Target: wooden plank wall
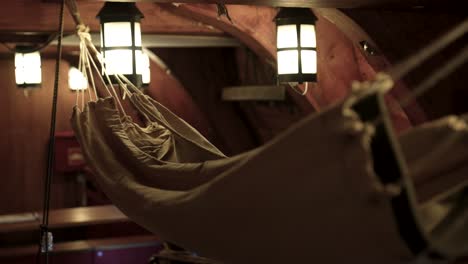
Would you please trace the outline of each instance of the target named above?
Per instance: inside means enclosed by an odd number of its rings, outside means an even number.
[[[154,50],[168,65],[174,75],[186,89],[207,119],[211,128],[205,135],[209,139],[227,155],[233,155],[251,149],[257,145],[252,138],[253,137],[251,129],[247,126],[239,108],[235,104],[221,101],[221,92],[223,87],[231,86],[240,84],[236,64],[234,49],[230,48],[181,48],[175,49],[159,48]]]
[[[27,210],[36,210],[42,208],[43,181],[46,170],[46,158],[53,87],[55,63],[53,59],[42,59],[43,79],[42,87],[25,93],[22,89],[16,88],[14,73],[14,60],[12,55],[11,59],[0,59],[0,162],[0,214],[19,212]],[[69,64],[63,63],[60,74],[60,89],[58,101],[57,124],[57,131],[70,130],[69,118],[75,98],[74,93],[68,89],[67,78]],[[73,183],[71,178],[66,178],[58,174],[53,183],[52,207],[71,205],[73,201]]]
[[[160,51],[163,58],[173,71],[174,76],[168,75],[155,64],[151,63],[152,81],[146,92],[196,128],[227,154],[233,154],[255,147],[250,130],[246,127],[234,105],[220,102],[221,88],[238,82],[233,49],[165,49]],[[42,59],[43,77],[42,88],[30,91],[26,97],[22,90],[15,86],[13,54],[10,59],[0,59],[0,88],[2,92],[0,98],[0,172],[2,183],[0,187],[0,214],[14,213],[42,209],[43,182],[46,171],[46,158],[52,95],[54,67],[54,59]],[[52,201],[51,208],[78,207],[79,191],[74,174],[65,175],[57,174],[54,178],[52,189]],[[63,62],[60,75],[60,92],[58,100],[57,132],[71,130],[69,120],[77,94],[69,90],[67,81],[69,67],[68,63]],[[135,112],[129,108],[126,113]]]

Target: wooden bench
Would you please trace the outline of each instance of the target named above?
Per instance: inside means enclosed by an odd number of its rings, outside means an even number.
[[[54,235],[54,248],[51,255],[57,257],[66,258],[67,254],[78,253],[84,256],[105,252],[120,252],[119,254],[132,254],[146,259],[150,253],[155,253],[161,244],[160,239],[129,220],[119,209],[111,205],[102,206],[84,207],[51,210],[49,214],[49,227]],[[19,221],[6,223],[0,219],[0,234],[0,263],[29,263],[38,251],[37,243],[41,221],[41,215],[37,212],[16,215]],[[8,215],[3,218],[11,221],[15,219],[15,215]],[[76,233],[79,233],[81,239],[76,239]],[[28,219],[29,215],[33,216]]]

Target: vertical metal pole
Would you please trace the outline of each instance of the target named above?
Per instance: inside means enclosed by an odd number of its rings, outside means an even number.
[[[49,263],[49,252],[50,242],[48,227],[48,221],[50,206],[50,199],[51,185],[54,171],[53,164],[54,166],[55,146],[55,131],[57,108],[58,92],[60,72],[60,66],[62,51],[63,26],[64,18],[64,12],[65,0],[62,0],[61,3],[59,21],[59,30],[55,73],[55,78],[53,92],[51,115],[51,119],[49,135],[49,140],[47,162],[47,171],[44,189],[43,211],[42,218],[42,223],[40,229],[40,233],[41,235],[39,248],[40,252],[44,249],[46,259],[46,263]]]

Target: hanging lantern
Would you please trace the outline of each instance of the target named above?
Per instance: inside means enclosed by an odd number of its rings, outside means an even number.
[[[22,51],[28,49],[23,47],[16,47],[17,52],[15,54],[15,71],[16,83],[18,87],[22,88],[26,88],[39,87],[42,82],[42,78],[41,59],[39,51],[31,52],[26,53]]]
[[[88,85],[88,82],[86,78],[81,71],[74,67],[70,67],[68,75],[68,80],[69,88],[74,91],[87,89]]]
[[[143,71],[142,74],[142,83],[143,87],[148,87],[151,80],[150,61],[148,54],[147,55],[144,51],[143,53],[142,66],[141,66]]]
[[[111,75],[118,74],[123,74],[134,84],[139,87],[142,85],[142,76],[143,70],[141,66],[143,57],[142,52],[141,30],[140,21],[144,16],[138,9],[134,3],[118,2],[106,2],[104,6],[100,11],[97,17],[100,19],[101,27],[101,49],[106,68],[107,74]]]
[[[307,82],[315,82],[317,78],[317,57],[315,24],[317,19],[313,13],[309,8],[281,8],[275,19],[277,30],[277,67],[278,78],[279,82],[296,82],[300,83]]]

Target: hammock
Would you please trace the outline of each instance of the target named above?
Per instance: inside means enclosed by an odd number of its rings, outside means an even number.
[[[144,116],[147,122],[158,125],[164,128],[168,133],[173,134],[173,140],[168,148],[173,148],[178,155],[178,157],[170,159],[171,161],[178,162],[197,162],[222,158],[226,158],[226,156],[201,135],[199,132],[183,120],[174,114],[162,105],[152,99],[148,96],[142,94],[139,90],[135,90],[135,94],[130,94],[130,99],[133,105],[143,117]],[[186,149],[188,151],[182,151]]]
[[[137,111],[145,117],[148,127],[142,128],[135,124],[126,116],[114,91],[109,91],[110,97],[89,102],[81,109],[75,106],[72,118],[72,125],[88,164],[92,169],[101,188],[118,207],[134,221],[167,240],[204,255],[226,263],[302,263],[311,259],[318,262],[339,263],[346,261],[365,263],[400,263],[414,259],[414,255],[435,252],[449,258],[468,254],[467,235],[468,237],[466,208],[460,211],[458,199],[465,202],[467,197],[451,191],[448,196],[446,189],[458,190],[466,186],[468,128],[465,121],[454,117],[440,120],[413,130],[402,136],[400,140],[409,165],[408,171],[422,187],[423,200],[430,204],[417,208],[405,166],[396,172],[402,177],[402,185],[384,183],[378,172],[374,143],[382,134],[381,126],[370,121],[352,106],[367,98],[355,91],[347,101],[308,117],[266,145],[234,157],[226,157],[195,130],[164,107],[135,89],[132,93],[126,88],[133,86],[121,76],[115,76]],[[420,236],[419,240],[429,240],[427,253],[413,246],[406,232]],[[433,217],[425,226],[420,226],[418,209]],[[382,102],[378,115],[385,120],[389,117]],[[444,228],[446,222],[456,218],[459,222],[452,228]],[[446,204],[451,206],[437,215],[433,209]],[[383,95],[381,89],[368,90],[379,98]],[[403,217],[394,209],[403,205]],[[443,190],[433,187],[441,183],[445,185]],[[332,254],[338,245],[341,254]],[[431,155],[426,154],[432,149],[438,149]],[[432,237],[441,238],[434,243]],[[434,201],[436,196],[444,198]]]
[[[341,105],[310,117],[281,137],[241,159],[214,180],[184,193],[146,186],[139,173],[144,167],[151,167],[141,160],[137,163],[129,162],[128,157],[134,157],[131,150],[134,145],[127,136],[117,108],[112,98],[108,98],[89,103],[83,112],[75,107],[72,122],[88,162],[95,172],[100,185],[119,208],[138,223],[169,240],[209,256],[232,263],[250,263],[292,261],[299,261],[311,256],[310,238],[320,242],[324,248],[320,249],[320,245],[313,244],[314,251],[313,258],[319,260],[331,260],[328,253],[336,241],[322,242],[330,239],[330,234],[340,234],[340,240],[350,240],[340,246],[345,259],[359,259],[364,263],[375,263],[387,258],[392,264],[407,252],[397,235],[397,231],[391,215],[390,204],[383,197],[377,205],[369,202],[370,198],[379,194],[378,181],[370,168],[372,162],[368,144],[372,135],[368,130],[356,131],[355,127],[365,127],[356,116],[345,115]],[[426,134],[433,135],[433,131],[439,132],[440,126],[449,132],[454,119],[445,119],[420,128],[404,136],[406,140]],[[211,169],[206,163],[203,171],[191,166],[197,163],[166,163],[175,173],[171,177],[178,174],[190,178],[190,172],[196,171],[202,175]],[[271,252],[280,252],[283,245],[275,240],[294,242],[296,250],[285,252],[283,261],[278,255],[271,256]],[[375,243],[382,248],[382,252],[376,251],[364,258],[360,252]],[[368,244],[353,245],[352,240],[359,234],[368,234]],[[301,168],[300,164],[308,164],[319,178]],[[166,169],[152,175],[153,178],[165,177]],[[466,141],[468,135],[466,129],[458,131],[463,134],[462,140]],[[331,219],[343,219],[347,221],[338,221],[334,224],[326,224]],[[232,158],[225,158],[217,162],[231,162]],[[431,140],[420,140],[423,146]],[[232,246],[241,252],[232,252]],[[253,247],[255,252],[246,252]],[[386,242],[379,241],[384,237]]]
[[[93,106],[96,112],[95,120],[99,125],[110,132],[106,137],[111,143],[113,148],[118,148],[120,162],[132,164],[135,173],[139,175],[140,179],[145,185],[170,190],[186,190],[203,184],[236,164],[252,152],[229,158],[226,157],[190,126],[177,117],[177,122],[171,122],[181,126],[182,130],[187,129],[189,137],[171,128],[174,127],[165,120],[176,116],[164,108],[160,108],[167,114],[163,116],[154,108],[157,122],[147,120],[147,127],[143,128],[132,122],[130,118],[121,116],[115,105],[114,98],[110,97],[103,99],[99,99]],[[132,95],[132,102],[138,99],[137,95]],[[167,149],[171,149],[171,155],[166,155]],[[158,135],[163,135],[162,141]]]
[[[339,235],[342,242],[341,253],[337,260],[361,259],[362,263],[382,263],[383,258],[394,264],[402,256],[410,256],[401,241],[392,219],[390,204],[383,201],[379,206],[371,206],[365,197],[376,193],[372,179],[378,180],[369,168],[371,159],[364,142],[370,140],[370,134],[363,131],[354,133],[345,127],[351,127],[360,120],[342,114],[342,108],[338,106],[309,118],[283,136],[264,146],[258,152],[211,182],[186,192],[170,191],[148,187],[140,183],[134,166],[121,161],[122,149],[116,147],[114,139],[126,140],[118,133],[123,131],[123,126],[107,127],[97,119],[102,113],[99,109],[104,101],[89,102],[88,108],[81,112],[75,107],[72,122],[88,163],[96,174],[98,182],[110,199],[133,220],[166,239],[207,256],[229,263],[296,263],[312,258],[318,261],[334,260],[329,254],[337,242],[329,240],[334,234]],[[379,244],[379,249],[365,256],[360,252]],[[351,241],[362,235],[367,236],[367,242],[356,244]],[[301,168],[300,163],[315,168],[313,173]],[[286,245],[294,242],[294,250],[282,250]],[[329,224],[330,219],[343,219],[347,221],[338,221],[334,224]],[[312,238],[322,244],[311,243]],[[345,161],[344,156],[354,157]],[[379,243],[381,237],[387,238]],[[311,245],[315,253],[311,253]],[[382,224],[388,228],[382,229]]]
[[[454,116],[446,117],[440,119],[414,128],[400,136],[399,141],[407,163],[409,168],[409,173],[415,185],[418,194],[421,201],[426,201],[451,189],[464,186],[463,182],[468,182],[468,163],[467,132],[468,114],[458,118]]]

